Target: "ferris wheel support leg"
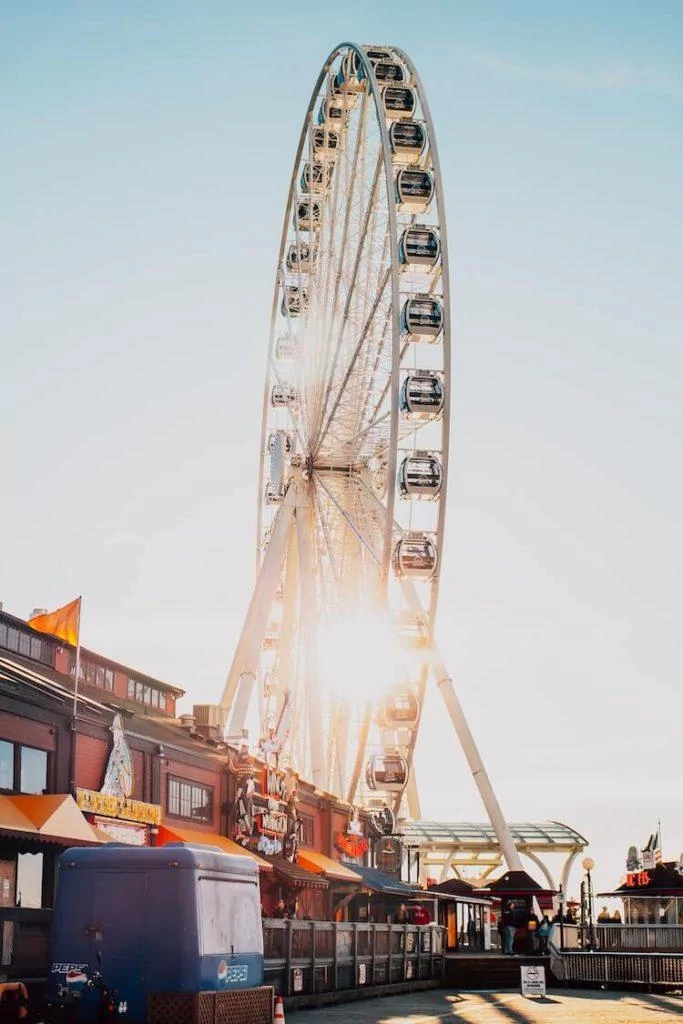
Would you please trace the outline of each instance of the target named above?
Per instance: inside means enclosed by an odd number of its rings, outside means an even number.
[[[283,609],[277,669],[279,686],[279,691],[277,695],[276,721],[280,721],[286,698],[293,699],[292,644],[298,582],[298,558],[295,522],[290,523],[283,600]]]
[[[226,683],[221,702],[222,706],[228,708],[234,703],[229,733],[235,736],[243,728],[254,683],[262,642],[267,626],[267,622],[280,575],[282,562],[296,503],[296,487],[292,485],[276,518],[269,546],[264,558]]]
[[[435,656],[433,668],[438,688],[450,715],[452,722],[488,815],[509,870],[523,870],[522,862],[484,766],[473,736],[454,688],[452,680],[439,656],[437,651],[433,648]]]
[[[411,820],[419,820],[422,818],[420,801],[415,771],[414,761],[410,767],[406,791],[406,797],[408,809],[408,813]]]
[[[352,804],[355,798],[365,757],[365,754],[372,716],[372,701],[367,701],[365,708],[363,718],[361,725],[353,771],[349,785],[347,796],[347,803]]]
[[[311,780],[316,787],[323,788],[325,784],[325,755],[323,737],[323,725],[318,673],[317,629],[318,611],[316,604],[313,558],[311,548],[313,541],[313,524],[311,499],[302,486],[296,516],[297,535],[301,588],[302,627],[304,633],[306,702],[308,710],[309,740],[311,760]]]

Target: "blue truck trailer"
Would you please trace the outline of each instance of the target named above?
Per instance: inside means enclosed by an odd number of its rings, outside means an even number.
[[[259,988],[263,983],[263,945],[257,865],[247,857],[228,855],[216,848],[179,843],[151,849],[112,843],[99,848],[69,849],[61,856],[51,941],[49,999],[69,1002],[81,1022],[102,1020],[102,990],[111,1002],[110,1015],[141,1024],[147,1020],[149,997],[156,993],[200,993]],[[106,990],[92,982],[93,977],[106,981]]]

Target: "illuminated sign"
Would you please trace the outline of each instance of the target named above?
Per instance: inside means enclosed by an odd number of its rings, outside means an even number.
[[[265,811],[258,814],[260,830],[263,833],[278,836],[284,836],[287,830],[287,818],[285,813]]]
[[[355,859],[363,855],[367,850],[367,841],[365,837],[347,833],[339,832],[336,837],[336,844],[337,849],[348,857]]]
[[[161,806],[89,790],[78,788],[76,792],[76,802],[82,811],[111,818],[117,818],[144,824],[157,825],[161,824]]]
[[[263,772],[262,789],[263,796],[269,799],[284,802],[287,798],[287,794],[286,777],[284,772],[273,767],[266,767]]]
[[[642,887],[646,886],[650,883],[651,879],[649,872],[645,871],[640,871],[636,872],[631,872],[626,875],[625,884],[628,888],[637,887]]]

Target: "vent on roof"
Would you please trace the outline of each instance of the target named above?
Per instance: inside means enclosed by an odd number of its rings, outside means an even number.
[[[193,709],[193,716],[196,722],[197,731],[207,739],[217,742],[222,742],[227,722],[227,710],[220,705],[204,704],[194,704]]]
[[[37,617],[35,616],[43,615],[47,614],[47,608],[34,608],[31,613],[29,617],[31,619]],[[1,610],[1,605],[0,608]]]
[[[190,732],[195,731],[195,719],[194,715],[190,714],[182,714],[179,719],[181,727],[185,729]]]

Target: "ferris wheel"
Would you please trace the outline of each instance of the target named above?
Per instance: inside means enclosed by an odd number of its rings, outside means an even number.
[[[396,47],[341,44],[328,56],[315,84],[299,140],[287,199],[274,290],[262,419],[257,538],[257,581],[223,694],[223,705],[231,711],[230,734],[243,730],[255,695],[261,741],[320,788],[368,806],[399,806],[406,795],[411,816],[420,816],[413,757],[429,673],[447,678],[435,647],[434,634],[443,551],[448,467],[450,376],[450,311],[447,237],[442,183],[432,119],[422,84],[408,56]],[[466,753],[471,736],[454,693],[449,708]]]

